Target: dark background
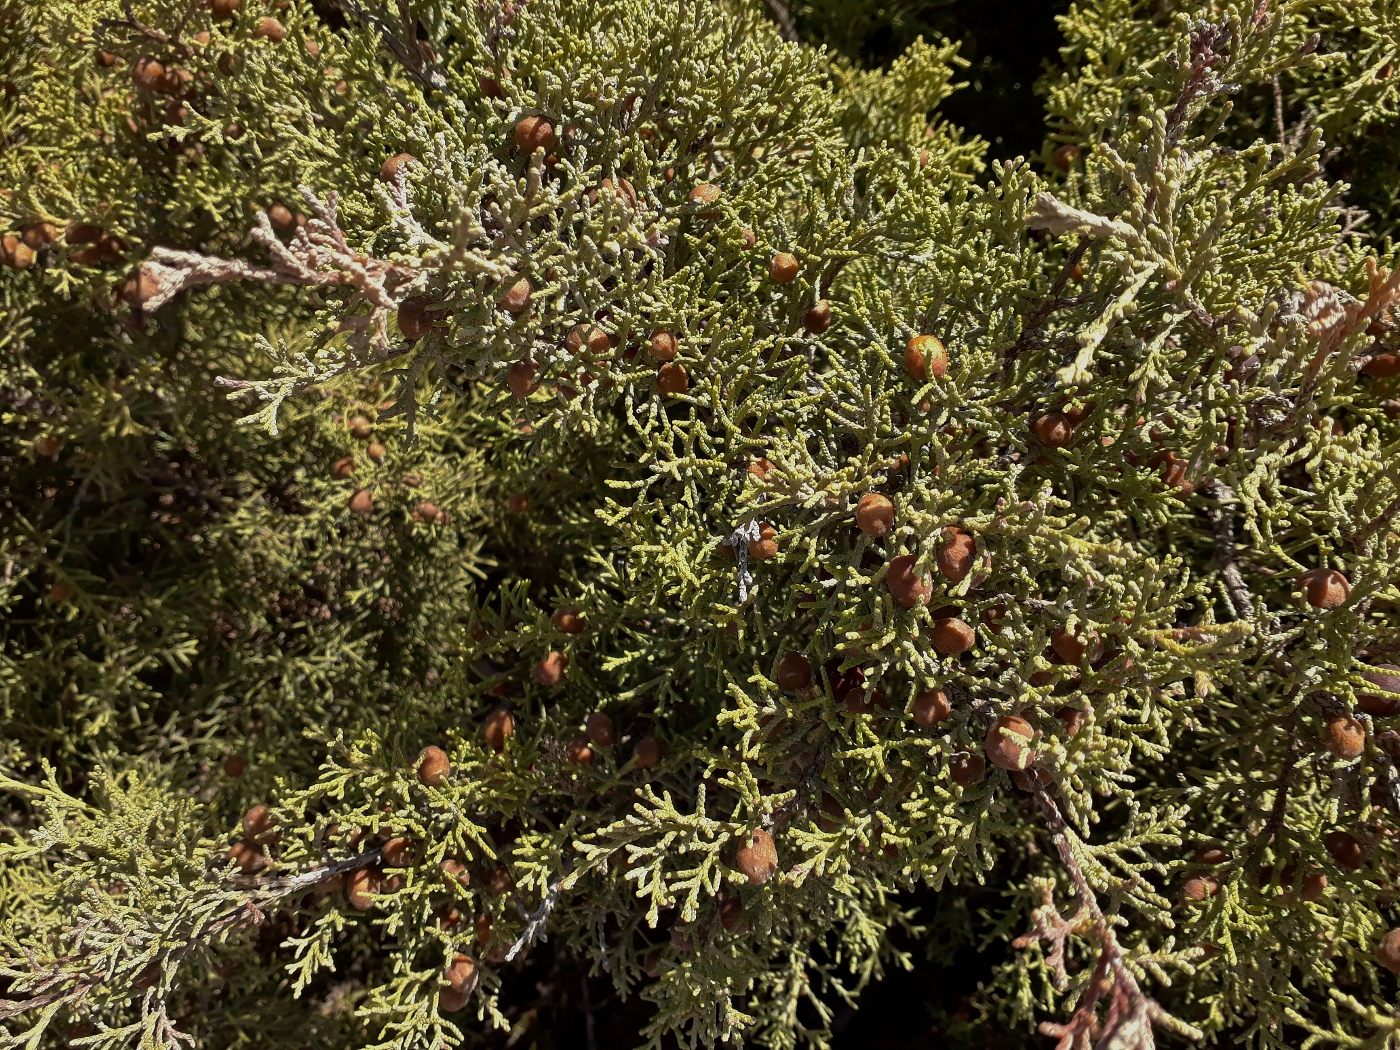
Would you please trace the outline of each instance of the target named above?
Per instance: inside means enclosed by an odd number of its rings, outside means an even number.
[[[972,63],[959,79],[967,84],[940,106],[940,114],[990,142],[989,160],[1039,153],[1044,136],[1041,104],[1034,91],[1035,81],[1056,58],[1060,39],[1055,19],[1069,8],[1068,0],[795,0],[789,3],[797,32],[805,42],[824,43],[864,66],[883,65],[896,57],[920,36],[943,36],[960,44],[960,54]]]

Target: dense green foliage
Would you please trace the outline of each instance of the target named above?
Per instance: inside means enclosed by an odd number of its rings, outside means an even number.
[[[1038,77],[1049,133],[1033,158],[990,160],[991,126],[960,127],[943,112],[970,63],[945,4],[655,0],[415,0],[320,10],[293,0],[57,0],[0,6],[0,719],[0,1046],[410,1047],[593,1044],[605,1013],[628,1010],[634,1044],[826,1046],[839,1012],[892,972],[980,960],[975,995],[919,1000],[944,1045],[1217,1046],[1399,1047],[1400,709],[1400,260],[1393,241],[1400,159],[1400,4],[1392,0],[1081,0],[1060,19],[1060,62]]]

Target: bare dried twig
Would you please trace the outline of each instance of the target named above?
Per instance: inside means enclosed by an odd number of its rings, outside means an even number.
[[[1199,1034],[1170,1015],[1142,990],[1126,961],[1125,954],[1075,854],[1071,839],[1073,834],[1044,785],[1037,783],[1034,794],[1059,858],[1075,890],[1080,908],[1067,921],[1049,900],[1036,912],[1037,931],[1019,940],[1022,945],[1038,940],[1050,942],[1052,970],[1058,960],[1057,980],[1068,977],[1064,970],[1064,945],[1070,935],[1084,929],[1093,934],[1099,945],[1099,956],[1076,1010],[1067,1023],[1045,1022],[1040,1027],[1041,1033],[1057,1039],[1056,1050],[1089,1050],[1093,1046],[1119,1048],[1123,1050],[1154,1050],[1154,1025],[1166,1025],[1199,1039]],[[1100,1017],[1099,1003],[1108,1001]]]

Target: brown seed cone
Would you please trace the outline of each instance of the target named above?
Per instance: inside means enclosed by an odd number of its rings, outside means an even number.
[[[974,629],[962,619],[950,616],[937,618],[929,629],[929,639],[936,651],[945,656],[956,656],[971,649],[975,645],[976,637]]]
[[[741,835],[739,840],[740,844],[735,856],[735,868],[746,876],[751,885],[761,885],[769,881],[776,872],[778,865],[778,857],[774,840],[766,830],[757,829],[752,832],[751,842]]]
[[[1192,863],[1211,865],[1223,864],[1231,859],[1231,854],[1220,846],[1212,845],[1198,847],[1192,852],[1191,859]]]
[[[1206,874],[1197,874],[1189,876],[1183,883],[1181,890],[1181,898],[1184,903],[1189,904],[1200,903],[1214,896],[1219,891],[1219,883],[1214,877]]]
[[[1179,491],[1185,495],[1189,495],[1195,491],[1195,483],[1187,477],[1189,462],[1172,451],[1168,451],[1162,459],[1160,466],[1160,473],[1164,484]]]
[[[1316,902],[1322,899],[1328,886],[1327,876],[1321,872],[1311,871],[1303,876],[1299,889],[1299,897],[1305,902]]]
[[[1055,168],[1063,172],[1068,172],[1080,154],[1080,147],[1072,143],[1062,143],[1053,150],[1051,157],[1051,162]]]
[[[379,870],[372,868],[363,868],[349,873],[344,882],[344,891],[347,902],[353,907],[359,910],[368,910],[374,907],[381,888],[381,876]]]
[[[505,749],[507,741],[514,735],[515,727],[515,720],[512,713],[507,708],[496,708],[487,715],[484,724],[484,738],[488,746],[498,753]]]
[[[626,177],[619,177],[616,181],[610,177],[604,177],[599,185],[602,190],[611,191],[618,200],[634,209],[638,207],[640,198],[633,184]],[[596,193],[590,193],[590,202],[596,201]]]
[[[569,741],[566,749],[568,760],[572,763],[580,765],[591,764],[596,754],[585,737],[576,736]]]
[[[295,216],[287,206],[280,202],[275,202],[266,208],[267,217],[274,230],[280,232],[285,232],[294,228],[296,224]]]
[[[1350,593],[1351,587],[1348,577],[1336,569],[1319,568],[1303,573],[1298,580],[1298,586],[1308,604],[1315,608],[1328,610],[1336,608],[1345,603]]]
[[[57,229],[53,224],[46,222],[33,222],[24,226],[21,231],[21,241],[32,250],[36,252],[57,239],[58,233]]]
[[[435,745],[430,745],[421,750],[415,762],[416,773],[420,782],[427,786],[438,787],[443,785],[451,774],[451,764],[448,755],[442,748]]]
[[[904,355],[905,370],[910,377],[919,381],[925,381],[931,376],[940,379],[945,376],[948,368],[948,359],[945,346],[937,336],[926,334],[914,335],[907,343]]]
[[[459,1012],[467,1006],[470,1000],[470,993],[461,991],[448,987],[439,988],[438,999],[438,1011],[442,1014],[449,1014]]]
[[[1086,402],[1076,402],[1065,406],[1062,410],[1066,418],[1072,426],[1077,426],[1087,418],[1091,412],[1093,407],[1092,403]]]
[[[565,340],[565,348],[572,354],[577,354],[586,347],[589,355],[595,359],[603,357],[612,347],[611,336],[598,324],[577,324],[570,331]]]
[[[972,535],[960,529],[950,529],[945,532],[949,538],[936,557],[936,563],[939,570],[949,584],[957,584],[965,578],[974,564],[977,551],[976,541]]]
[[[94,223],[75,221],[69,223],[65,229],[64,238],[69,245],[89,244],[95,244],[101,241],[106,235],[106,231],[100,226]]]
[[[833,316],[830,302],[826,300],[820,300],[807,310],[803,319],[803,325],[807,332],[814,335],[819,335],[825,332],[831,327]]]
[[[158,92],[171,96],[180,96],[186,92],[193,80],[193,74],[187,69],[177,66],[173,66],[165,69],[156,86]],[[172,120],[171,123],[179,123],[181,120]]]
[[[567,654],[557,651],[552,651],[536,663],[532,671],[533,678],[536,683],[545,687],[557,686],[562,679],[569,662]]]
[[[1087,720],[1087,713],[1083,709],[1065,705],[1055,711],[1056,718],[1060,720],[1064,727],[1067,735],[1071,738],[1076,737],[1083,727]]]
[[[441,522],[445,516],[440,507],[431,501],[424,500],[415,505],[411,515],[415,522],[427,524],[436,524]]]
[[[470,885],[470,873],[466,865],[460,858],[450,857],[440,861],[439,868],[446,879],[464,887]]]
[[[368,488],[359,488],[351,495],[348,505],[352,513],[361,516],[367,516],[374,511],[374,502],[372,494]]]
[[[553,123],[541,115],[530,115],[522,118],[516,123],[513,133],[514,141],[518,148],[527,153],[532,154],[539,150],[543,150],[547,153],[554,150],[559,142]]]
[[[586,627],[586,622],[580,609],[573,607],[561,607],[552,614],[551,621],[555,628],[566,634],[575,635],[582,633]]]
[[[0,241],[0,263],[14,269],[26,270],[33,266],[36,257],[34,250],[18,236],[13,234],[6,234]]]
[[[651,333],[648,342],[648,351],[651,357],[658,362],[664,363],[672,360],[678,355],[678,340],[674,334],[665,330],[658,330]]]
[[[164,65],[154,57],[148,56],[142,56],[137,59],[132,66],[131,73],[132,78],[137,87],[149,91],[158,91],[164,79],[166,71]]]
[[[662,365],[658,372],[657,383],[659,391],[666,396],[674,396],[685,392],[689,385],[689,377],[685,366],[676,362],[669,362]]]
[[[638,740],[634,746],[634,761],[637,769],[649,769],[655,767],[665,752],[665,745],[652,736],[645,736]]]
[[[476,918],[474,925],[474,935],[478,944],[485,945],[491,941],[493,921],[490,915],[481,912]]]
[[[476,962],[468,955],[459,952],[455,954],[452,960],[444,970],[444,979],[452,990],[461,993],[470,993],[475,987],[478,975]]]
[[[1373,716],[1386,717],[1400,714],[1400,668],[1393,665],[1378,665],[1361,669],[1361,677],[1367,681],[1374,691],[1356,694],[1358,705],[1362,711]]]
[[[249,808],[243,815],[241,822],[244,837],[255,843],[266,841],[276,823],[269,806],[264,803],[258,803]]]
[[[1372,355],[1361,369],[1362,373],[1372,378],[1390,378],[1400,374],[1400,353],[1390,352],[1379,352]]]
[[[142,309],[148,301],[158,293],[159,285],[154,275],[147,268],[143,267],[135,273],[129,276],[121,285],[120,293],[121,299],[134,309]]]
[[[1058,629],[1052,632],[1050,639],[1051,648],[1064,663],[1071,665],[1079,665],[1087,656],[1091,663],[1098,659],[1103,654],[1103,644],[1095,632],[1085,630],[1081,625],[1078,635],[1066,629]]]
[[[861,532],[873,538],[883,538],[893,526],[895,518],[895,507],[891,500],[883,494],[872,492],[863,495],[857,505],[855,512],[855,520]]]
[[[413,840],[405,836],[393,836],[385,841],[382,847],[382,855],[384,864],[388,867],[409,867],[414,861],[415,857],[416,845]]]
[[[809,687],[813,680],[811,665],[805,655],[794,651],[786,652],[779,660],[775,672],[777,685],[787,693],[796,693]]]
[[[1375,957],[1382,966],[1394,973],[1400,974],[1400,928],[1390,930],[1384,934],[1377,944],[1375,951]]]
[[[498,305],[505,311],[513,315],[523,314],[529,307],[533,291],[533,286],[529,279],[521,276],[507,286],[498,301]]]
[[[779,548],[777,537],[777,530],[770,523],[764,523],[760,526],[758,539],[748,540],[747,549],[750,558],[756,560],[769,560],[777,555]]]
[[[1348,760],[1357,758],[1364,752],[1366,736],[1365,727],[1356,719],[1343,715],[1337,715],[1328,719],[1324,727],[1323,740],[1324,744],[1333,755],[1341,759]]]
[[[1031,424],[1031,431],[1040,442],[1051,448],[1062,448],[1069,444],[1073,435],[1073,426],[1065,415],[1059,412],[1049,412],[1036,417]]]
[[[255,874],[265,866],[266,861],[261,847],[255,843],[246,840],[238,842],[228,850],[228,858],[239,867],[242,874],[247,875]]]
[[[57,434],[44,434],[34,440],[33,447],[36,456],[47,459],[53,459],[57,457],[64,447],[64,438]]]
[[[703,183],[695,186],[688,194],[688,201],[696,210],[697,216],[707,219],[718,218],[719,210],[713,207],[722,197],[722,191],[719,186],[709,183]]]
[[[1021,717],[1012,715],[997,718],[987,733],[984,746],[987,758],[999,768],[1016,771],[1027,769],[1035,761],[1034,745],[1038,735],[1030,723]]]
[[[793,282],[800,271],[800,265],[796,257],[789,253],[781,252],[774,255],[770,261],[769,272],[770,279],[776,283],[785,285]]]
[[[952,717],[952,704],[946,693],[938,689],[926,689],[919,692],[914,699],[912,706],[912,715],[915,721],[922,726],[929,727]]]
[[[747,473],[758,481],[765,482],[769,475],[774,469],[774,465],[770,460],[765,457],[758,457],[749,463],[747,469]]]
[[[585,731],[587,739],[592,743],[604,748],[612,747],[616,742],[616,732],[612,718],[603,711],[594,711],[585,718]]]
[[[927,603],[932,593],[929,576],[919,574],[916,570],[917,556],[913,554],[904,554],[890,559],[885,579],[886,586],[895,602],[903,608],[910,608]]]
[[[954,782],[961,787],[966,788],[973,786],[985,779],[985,760],[982,756],[968,753],[961,753],[953,756],[949,764],[950,773]]]
[[[537,365],[532,360],[522,360],[514,363],[507,369],[507,387],[516,398],[525,399],[538,388]]]
[[[427,313],[428,301],[421,296],[414,296],[406,299],[399,304],[396,317],[399,330],[405,339],[415,341],[427,335],[433,329],[433,317]]]
[[[379,176],[382,181],[392,184],[397,180],[399,173],[406,165],[416,162],[416,157],[410,153],[400,152],[386,159],[381,166]]]
[[[1324,835],[1324,846],[1332,858],[1341,868],[1354,871],[1363,867],[1367,859],[1367,851],[1364,845],[1349,833],[1339,830],[1335,830]]]
[[[276,18],[269,16],[263,16],[256,24],[251,35],[257,39],[265,39],[273,43],[279,43],[286,37],[286,30],[283,24]]]

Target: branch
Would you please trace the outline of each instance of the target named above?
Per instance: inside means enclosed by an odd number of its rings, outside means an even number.
[[[1235,502],[1236,494],[1230,487],[1216,479],[1203,486],[1203,491],[1216,501],[1208,510],[1213,525],[1216,557],[1220,564],[1225,587],[1237,619],[1252,620],[1255,615],[1255,605],[1250,591],[1236,560],[1237,543],[1235,537],[1233,515],[1227,505]]]
[[[1352,542],[1358,549],[1375,534],[1395,520],[1400,514],[1400,497],[1396,497],[1374,518],[1353,535]]]
[[[770,16],[776,24],[783,39],[788,42],[798,43],[800,39],[790,13],[784,0],[765,0],[765,6]]]
[[[62,1005],[72,1011],[102,986],[122,978],[142,988],[142,975],[155,966],[177,965],[194,950],[207,945],[237,927],[261,923],[267,907],[330,878],[379,863],[383,852],[379,848],[293,875],[233,881],[231,887],[244,893],[226,906],[196,921],[181,943],[158,952],[143,963],[118,956],[109,961],[90,951],[81,951],[42,962],[29,958],[30,975],[23,980],[29,991],[23,998],[0,1001],[0,1020],[9,1020],[34,1010]],[[151,1005],[156,1014],[163,1010],[163,1001]],[[172,1030],[172,1041],[185,1038]],[[159,919],[168,926],[170,916],[162,915]],[[69,967],[84,967],[77,974]],[[76,939],[81,949],[81,932]],[[82,928],[91,929],[93,924],[85,924]]]
[[[1273,841],[1282,827],[1286,816],[1287,803],[1292,784],[1293,774],[1302,753],[1302,746],[1299,734],[1299,711],[1296,707],[1289,716],[1289,737],[1288,748],[1275,783],[1275,794],[1269,816],[1260,832],[1259,838],[1253,843],[1252,854],[1257,857],[1267,845]]]
[[[331,191],[322,203],[305,187],[298,188],[314,214],[304,227],[298,229],[289,244],[283,244],[275,234],[267,211],[258,212],[250,238],[265,248],[273,260],[270,267],[256,266],[241,260],[227,260],[199,253],[156,247],[143,267],[143,279],[153,283],[154,289],[143,297],[142,309],[155,311],[188,287],[244,280],[303,286],[347,286],[371,306],[387,331],[386,313],[399,305],[389,287],[413,278],[411,267],[374,258],[353,250],[338,222],[338,193]]]
[[[1037,334],[1055,312],[1067,306],[1076,305],[1081,301],[1076,297],[1064,297],[1063,291],[1089,247],[1090,241],[1086,238],[1082,238],[1066,258],[1043,302],[1028,314],[1021,331],[1014,342],[1003,351],[1003,370],[1009,368],[1017,356],[1029,348]]]
[[[445,91],[448,85],[446,77],[437,63],[435,51],[427,44],[418,40],[416,29],[416,21],[406,0],[397,0],[397,14],[401,24],[396,26],[378,10],[370,10],[356,0],[344,0],[340,7],[348,14],[378,30],[386,47],[395,57],[410,76],[417,80],[429,95]]]

